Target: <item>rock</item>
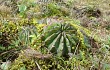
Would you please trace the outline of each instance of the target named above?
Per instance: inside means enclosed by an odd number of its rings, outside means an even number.
[[[51,54],[43,54],[29,47],[24,50],[23,51],[22,53],[24,53],[22,54],[28,58],[30,57],[31,58],[41,58],[46,59],[44,58],[49,58],[53,55]]]

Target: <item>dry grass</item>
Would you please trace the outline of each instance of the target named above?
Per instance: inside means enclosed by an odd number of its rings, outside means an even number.
[[[10,13],[11,15],[11,7],[8,7],[4,5],[0,5],[0,15],[3,17],[7,17]]]

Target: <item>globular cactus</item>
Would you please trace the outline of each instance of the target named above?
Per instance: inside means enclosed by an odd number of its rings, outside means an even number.
[[[46,27],[48,28],[44,29],[44,34],[42,38],[42,39],[44,43],[44,47],[45,45],[48,49],[49,50],[53,53],[55,53],[59,55],[67,55],[69,53],[75,52],[74,51],[76,48],[76,46],[79,46],[79,48],[86,48],[88,45],[90,48],[89,39],[89,35],[90,37],[89,31],[82,27],[76,24],[70,23],[54,23],[52,24]],[[88,33],[85,33],[86,32]]]

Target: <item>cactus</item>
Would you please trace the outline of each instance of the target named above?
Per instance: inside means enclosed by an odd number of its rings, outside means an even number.
[[[88,41],[89,41],[89,35],[90,37],[89,30],[86,29],[76,24],[70,23],[54,23],[52,24],[46,27],[48,28],[44,29],[44,34],[42,38],[43,42],[44,42],[44,46],[46,46],[50,52],[51,51],[53,53],[55,53],[59,55],[68,55],[66,54],[70,53],[74,52],[75,49],[78,44],[79,48],[86,48],[88,45],[90,48],[90,45]],[[88,33],[85,33],[86,32]]]

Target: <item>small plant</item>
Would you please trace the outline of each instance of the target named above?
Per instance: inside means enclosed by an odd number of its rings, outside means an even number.
[[[0,38],[1,36],[0,40],[0,44],[4,46],[9,46],[11,42],[12,38],[13,40],[13,36],[16,37],[17,35],[16,36],[17,32],[17,25],[12,21],[1,21],[0,24]]]
[[[17,47],[21,46],[25,46],[26,47],[31,46],[32,43],[31,42],[32,38],[29,36],[33,35],[37,36],[37,31],[36,27],[32,26],[21,26],[23,27],[19,28],[18,32],[18,36],[14,39],[16,40],[13,40],[11,45],[13,45]]]
[[[87,47],[91,47],[90,43],[89,42],[89,36],[91,36],[87,33],[90,32],[86,29],[76,24],[72,23],[54,23],[49,26],[46,26],[48,27],[44,30],[44,34],[42,38],[43,42],[44,42],[44,46],[46,46],[51,52],[56,53],[61,56],[62,55],[67,55],[68,53],[75,52],[75,49],[82,49],[86,48],[87,50]]]
[[[85,12],[88,17],[97,17],[97,18],[101,16],[102,12],[94,6],[90,6],[86,7],[86,8]]]
[[[22,1],[18,1],[18,10],[21,17],[26,17],[26,11],[30,9],[30,8],[35,6],[35,4],[34,0],[24,0]]]

